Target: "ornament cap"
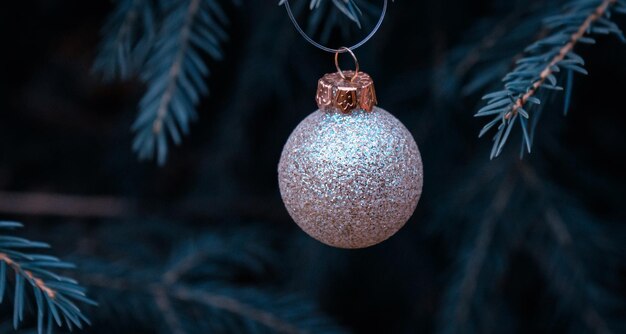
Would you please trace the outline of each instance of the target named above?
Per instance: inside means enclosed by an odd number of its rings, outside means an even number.
[[[331,73],[324,75],[318,82],[316,101],[320,110],[327,111],[339,111],[346,114],[350,113],[355,110],[363,110],[370,113],[377,104],[377,99],[372,78],[366,73],[362,72],[348,71],[338,71],[340,72]]]

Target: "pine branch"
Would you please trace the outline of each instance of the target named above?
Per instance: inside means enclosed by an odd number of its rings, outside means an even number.
[[[117,78],[126,80],[140,71],[153,44],[155,35],[155,17],[152,0],[118,0],[114,11],[110,16],[102,30],[102,39],[99,53],[93,65],[93,71],[101,74],[105,81],[110,81]]]
[[[356,24],[361,29],[361,23],[360,18],[363,14],[357,3],[357,0],[332,0],[334,7],[338,10],[345,16]],[[326,0],[311,0],[309,6],[310,10],[319,9],[321,4],[322,5],[328,1]],[[278,4],[280,6],[284,5],[285,0],[280,0]]]
[[[259,307],[241,297],[241,290],[230,296],[226,294],[217,294],[209,292],[203,289],[195,289],[183,286],[174,288],[171,292],[171,296],[181,301],[192,302],[208,307],[226,311],[236,315],[242,318],[249,319],[268,328],[277,333],[306,333],[310,330],[300,324],[294,323],[284,317],[290,312],[287,308],[277,312],[265,309],[268,305]],[[293,307],[303,302],[295,299],[288,304],[294,301]],[[271,296],[258,295],[254,297],[263,299]],[[257,291],[247,291],[253,295],[260,293]]]
[[[142,77],[148,84],[148,89],[140,103],[140,112],[132,128],[137,133],[132,147],[142,159],[151,159],[155,157],[160,164],[165,164],[170,140],[179,145],[183,136],[189,133],[189,124],[198,117],[195,108],[201,97],[208,93],[208,86],[204,80],[209,74],[209,70],[202,56],[205,54],[216,60],[222,59],[221,43],[227,39],[227,35],[223,27],[229,22],[217,0],[198,0],[176,1],[164,0],[162,7],[165,17],[152,54],[143,70]]]
[[[511,110],[505,114],[505,119],[509,119],[517,114],[524,106],[535,94],[548,78],[558,71],[557,65],[559,65],[573,49],[576,44],[580,42],[590,29],[592,24],[605,15],[610,5],[614,4],[618,0],[604,0],[601,4],[592,14],[588,16],[575,33],[570,37],[570,41],[560,48],[559,51],[545,67],[541,72],[538,80],[534,82],[528,91],[516,100]],[[587,71],[580,71],[585,75]],[[585,42],[592,42],[589,40]]]
[[[89,324],[89,320],[82,313],[76,302],[97,305],[85,295],[85,289],[72,279],[55,274],[49,269],[72,269],[73,265],[48,255],[33,254],[23,253],[20,249],[39,249],[50,248],[47,244],[10,236],[0,235],[0,304],[7,289],[7,268],[14,272],[13,306],[13,325],[16,330],[24,318],[24,310],[27,303],[27,286],[32,287],[32,296],[28,295],[29,298],[34,298],[37,309],[37,323],[38,333],[51,333],[54,322],[58,327],[67,326],[70,330],[74,326],[82,328],[85,323]],[[0,222],[0,231],[22,227],[20,223],[8,222]]]
[[[587,35],[594,33],[601,34],[614,34],[624,40],[624,36],[615,23],[610,20],[612,11],[621,12],[626,12],[626,6],[622,0],[575,0],[569,4],[567,13],[545,20],[546,27],[551,30],[551,34],[537,41],[526,49],[527,53],[526,57],[518,60],[516,68],[503,79],[506,89],[485,95],[483,99],[488,101],[486,106],[477,112],[476,117],[491,117],[495,115],[494,119],[484,126],[479,135],[481,137],[498,123],[497,131],[493,139],[494,143],[491,153],[492,159],[499,155],[507,141],[515,124],[519,121],[522,131],[522,142],[528,152],[531,152],[532,137],[529,133],[527,123],[530,118],[529,112],[535,105],[539,114],[541,108],[540,89],[549,90],[564,90],[557,84],[558,80],[556,76],[562,68],[569,73],[576,72],[586,74],[583,59],[573,51],[575,46],[579,44],[592,44],[596,41]],[[567,85],[570,89],[566,95],[571,96],[571,85]]]
[[[449,333],[509,331],[506,323],[499,325],[493,318],[508,319],[506,312],[498,304],[506,293],[501,285],[493,282],[511,282],[506,278],[516,272],[515,268],[519,257],[534,259],[537,265],[532,267],[546,279],[546,288],[536,292],[554,298],[559,310],[554,316],[570,325],[572,334],[583,328],[583,332],[621,332],[625,322],[615,315],[625,310],[626,304],[610,292],[618,289],[619,273],[624,264],[624,255],[617,242],[623,234],[623,228],[593,219],[585,210],[582,205],[566,194],[566,190],[537,175],[527,163],[506,159],[492,163],[486,171],[479,162],[475,175],[465,175],[460,183],[454,182],[454,192],[445,194],[455,206],[455,210],[446,209],[446,213],[434,223],[445,226],[443,232],[456,239],[449,243],[456,259],[462,259],[447,289],[440,317],[440,333]],[[491,202],[485,201],[480,192],[496,194]],[[549,304],[543,312],[551,312],[555,307]],[[512,184],[509,175],[520,178]],[[473,223],[478,219],[483,219],[481,224]],[[464,225],[453,223],[463,221]]]
[[[105,80],[111,80],[115,78],[127,79],[135,73],[141,72],[141,77],[148,85],[147,91],[141,101],[139,114],[131,129],[136,133],[132,148],[141,159],[156,159],[161,166],[167,160],[169,142],[180,145],[183,135],[188,135],[190,124],[197,118],[196,107],[200,99],[208,94],[208,87],[205,80],[210,71],[203,56],[208,55],[214,60],[220,60],[222,56],[221,44],[228,38],[224,28],[229,21],[217,0],[188,0],[184,1],[160,0],[159,13],[155,15],[151,0],[119,0],[116,9],[103,29],[104,35],[99,55],[94,64],[94,71],[101,73]],[[359,26],[362,13],[355,0],[333,0],[334,7]],[[322,0],[312,0],[310,4],[311,9],[319,7]],[[156,22],[155,17],[163,17],[163,22]],[[155,26],[159,26],[159,33],[155,34]]]
[[[358,16],[356,16],[358,23],[348,17],[348,20],[345,20],[346,16],[342,11],[337,9],[333,2],[327,1],[321,1],[311,12],[311,13],[307,20],[306,31],[310,36],[319,36],[319,41],[323,43],[327,43],[334,32],[338,29],[344,39],[349,40],[351,28],[355,26],[360,29],[361,25],[360,20],[367,17],[362,13]],[[299,7],[294,10],[298,11]],[[366,11],[369,7],[365,7]]]
[[[153,288],[153,293],[155,301],[157,307],[163,315],[166,324],[168,328],[170,333],[177,334],[184,334],[185,332],[183,326],[172,305],[167,291],[163,288]]]
[[[503,19],[494,24],[492,29],[473,47],[469,51],[465,52],[463,59],[456,64],[453,72],[456,78],[463,78],[469,70],[475,66],[481,59],[482,54],[487,50],[492,49],[500,39],[504,37],[509,31],[509,25],[520,16],[520,11],[514,11]]]
[[[168,333],[248,332],[273,333],[343,333],[340,329],[318,313],[309,301],[277,290],[263,283],[279,263],[274,262],[277,254],[258,243],[258,233],[245,229],[234,234],[210,234],[199,240],[184,242],[170,253],[171,260],[164,266],[153,267],[140,259],[125,258],[125,264],[98,264],[90,258],[82,267],[88,270],[81,279],[94,289],[103,310],[130,315],[129,324],[141,323],[149,331],[163,330]],[[137,268],[131,263],[142,263],[142,269]],[[121,319],[117,324],[123,326]]]
[[[564,245],[558,240],[559,236],[555,235],[556,240],[549,242],[542,240],[529,247],[529,252],[543,271],[550,288],[560,299],[559,304],[563,310],[569,312],[591,332],[598,333],[612,333],[609,324],[597,308],[598,302],[594,296],[604,289],[588,278],[583,264],[580,260],[580,256],[573,251],[569,245]],[[545,212],[544,222],[548,225],[558,225],[562,232],[569,234],[568,227],[555,210]],[[620,320],[612,319],[611,323],[618,323]],[[610,303],[619,304],[618,300]],[[552,233],[557,232],[552,229]]]
[[[626,323],[624,319],[613,316],[626,307],[622,300],[608,292],[607,288],[612,280],[619,276],[618,269],[624,260],[624,254],[618,251],[619,247],[609,236],[609,231],[603,226],[602,222],[592,218],[577,205],[562,205],[572,200],[561,194],[559,190],[548,180],[542,179],[528,165],[520,169],[520,174],[536,200],[544,204],[539,219],[542,228],[535,233],[527,245],[528,251],[542,269],[550,290],[559,297],[560,309],[572,315],[573,321],[572,327],[577,327],[579,322],[591,332],[600,333],[622,332]],[[596,261],[600,257],[604,261]]]
[[[537,27],[541,25],[542,19],[551,14],[560,12],[562,0],[557,0],[548,2],[543,1],[517,2],[508,2],[504,8],[500,8],[501,12],[495,13],[490,17],[483,18],[472,24],[463,42],[450,49],[436,67],[431,75],[437,78],[447,78],[443,80],[436,79],[439,87],[434,88],[439,92],[438,97],[440,101],[448,99],[456,99],[460,96],[468,96],[483,92],[501,84],[501,77],[513,68],[516,62],[524,54],[515,48],[519,45],[525,45],[544,37],[542,29],[539,34]]]
[[[486,272],[494,275],[493,268],[494,257],[497,253],[495,244],[503,244],[496,241],[498,225],[502,223],[502,219],[507,209],[511,204],[516,182],[513,176],[510,176],[500,182],[493,201],[485,211],[476,231],[474,239],[470,241],[470,247],[462,247],[460,253],[463,258],[459,265],[458,271],[445,296],[447,306],[441,316],[439,333],[461,333],[472,327],[471,323],[472,307],[478,299],[484,298],[481,291],[485,289],[484,281],[490,276]],[[511,247],[505,241],[504,245]]]

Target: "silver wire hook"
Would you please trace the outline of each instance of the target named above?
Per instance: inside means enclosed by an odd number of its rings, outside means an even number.
[[[294,25],[296,29],[302,36],[306,40],[311,44],[320,49],[327,52],[332,53],[342,53],[347,52],[346,48],[352,51],[360,47],[372,38],[379,29],[383,22],[385,17],[388,3],[388,0],[384,0],[382,12],[380,17],[376,25],[372,31],[362,40],[356,44],[348,48],[344,47],[337,49],[333,49],[320,44],[307,35],[300,26],[297,21],[290,7],[288,0],[284,0],[284,4],[288,15]]]

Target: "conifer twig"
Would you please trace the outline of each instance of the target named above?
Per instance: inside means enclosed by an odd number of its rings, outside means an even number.
[[[185,19],[179,36],[179,45],[178,50],[170,67],[167,79],[168,84],[160,99],[160,101],[156,116],[152,124],[152,130],[155,136],[159,136],[163,128],[163,123],[164,119],[167,114],[174,92],[177,88],[178,84],[178,78],[180,74],[183,60],[189,43],[191,28],[194,18],[197,14],[199,9],[200,0],[191,0],[189,4]]]
[[[514,183],[512,180],[508,179],[502,182],[491,206],[482,222],[472,250],[472,254],[468,260],[465,266],[462,280],[460,284],[460,290],[456,306],[454,323],[463,325],[467,319],[469,313],[472,296],[480,278],[480,274],[495,232],[496,227],[503,213],[506,209],[513,193]]]
[[[240,332],[242,327],[278,333],[344,333],[339,328],[317,313],[313,305],[302,299],[248,283],[233,283],[231,279],[244,275],[249,279],[268,271],[272,254],[250,239],[258,237],[257,230],[230,235],[211,234],[200,240],[191,240],[183,243],[171,253],[171,258],[165,266],[140,270],[131,265],[85,265],[87,271],[80,279],[99,293],[102,308],[131,306],[136,315],[147,315],[170,333],[221,332]],[[193,320],[197,317],[202,318],[202,323]],[[223,326],[235,326],[226,331]],[[121,303],[120,298],[129,298]]]
[[[135,134],[133,148],[141,159],[156,159],[159,164],[164,164],[168,155],[169,143],[180,144],[184,136],[190,132],[190,124],[197,118],[196,107],[202,97],[208,94],[208,85],[204,80],[210,73],[205,55],[214,60],[220,60],[223,56],[221,45],[228,37],[224,29],[228,22],[228,17],[217,0],[193,0],[179,1],[163,0],[162,10],[164,17],[150,56],[143,69],[141,77],[147,84],[148,88],[140,103],[140,111],[132,127]]]
[[[196,289],[191,289],[184,286],[176,286],[170,293],[179,300],[188,301],[204,304],[217,309],[221,309],[255,321],[264,325],[271,329],[277,333],[296,334],[300,334],[305,333],[293,325],[277,317],[273,314],[263,310],[241,302],[233,298],[223,295],[219,295]]]
[[[8,266],[12,268],[15,273],[23,276],[33,284],[40,290],[46,294],[49,298],[54,299],[56,296],[56,292],[52,289],[46,285],[46,284],[42,279],[35,276],[31,271],[23,269],[21,265],[7,254],[0,252],[0,261],[5,262]]]
[[[527,48],[525,56],[516,61],[517,66],[504,77],[505,88],[482,97],[488,103],[476,113],[475,117],[493,117],[480,131],[479,138],[497,125],[497,131],[493,138],[493,146],[490,155],[491,159],[499,156],[510,136],[514,125],[519,123],[522,130],[522,148],[530,153],[535,126],[543,104],[538,94],[540,89],[561,91],[565,89],[557,85],[558,81],[557,74],[563,70],[567,72],[568,79],[565,91],[565,110],[567,111],[572,88],[571,79],[574,72],[586,74],[583,58],[572,51],[579,44],[592,44],[596,41],[587,35],[592,33],[601,34],[613,34],[626,41],[622,32],[616,24],[610,20],[612,10],[619,12],[626,12],[626,4],[621,0],[572,0],[567,13],[545,19],[545,26],[549,32]],[[533,106],[536,111],[532,123],[528,124]]]
[[[48,248],[48,244],[0,234],[0,303],[2,303],[7,287],[7,267],[14,273],[13,304],[13,326],[17,329],[19,325],[24,319],[24,310],[29,303],[26,298],[32,298],[36,307],[38,334],[51,333],[54,323],[60,327],[65,326],[70,329],[74,326],[81,328],[89,322],[75,302],[97,305],[85,295],[85,289],[72,279],[53,273],[50,269],[70,269],[74,267],[72,264],[61,261],[54,257],[46,255],[25,253],[22,249],[37,249]],[[0,231],[5,231],[23,226],[17,222],[0,222]],[[32,295],[26,292],[26,286],[32,287]]]
[[[505,115],[505,119],[509,119],[513,116],[517,115],[518,111],[527,103],[530,98],[534,96],[537,91],[555,71],[556,65],[565,59],[566,55],[571,52],[582,37],[588,32],[591,25],[605,14],[611,5],[617,2],[617,0],[603,0],[593,13],[591,13],[579,27],[577,31],[571,35],[569,42],[566,43],[545,67],[541,72],[538,80],[534,82],[529,90],[515,101],[514,105],[510,111]]]
[[[141,69],[154,41],[155,30],[153,2],[149,0],[118,0],[115,9],[108,19],[103,29],[103,36],[98,54],[93,66],[93,71],[102,75],[104,81],[110,81],[114,79],[128,80],[133,75],[137,74]]]

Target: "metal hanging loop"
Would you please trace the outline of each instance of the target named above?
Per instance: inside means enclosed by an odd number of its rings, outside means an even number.
[[[373,30],[362,40],[356,44],[350,47],[344,47],[337,49],[330,48],[320,44],[307,35],[300,26],[297,21],[290,7],[288,0],[284,0],[284,5],[286,9],[288,15],[296,29],[302,36],[303,38],[311,44],[320,49],[327,52],[336,54],[354,50],[360,47],[371,39],[379,29],[383,22],[386,14],[388,4],[388,0],[384,0],[383,8],[379,19]]]
[[[346,47],[342,47],[338,49],[338,50],[335,54],[335,65],[338,72],[342,79],[346,80],[350,80],[352,82],[355,80],[359,73],[359,69],[360,69],[358,60],[356,56],[353,51]],[[340,68],[338,60],[339,60],[339,54],[343,52],[348,52],[352,57],[355,63],[355,68],[354,73],[351,77],[347,78],[341,68]]]

